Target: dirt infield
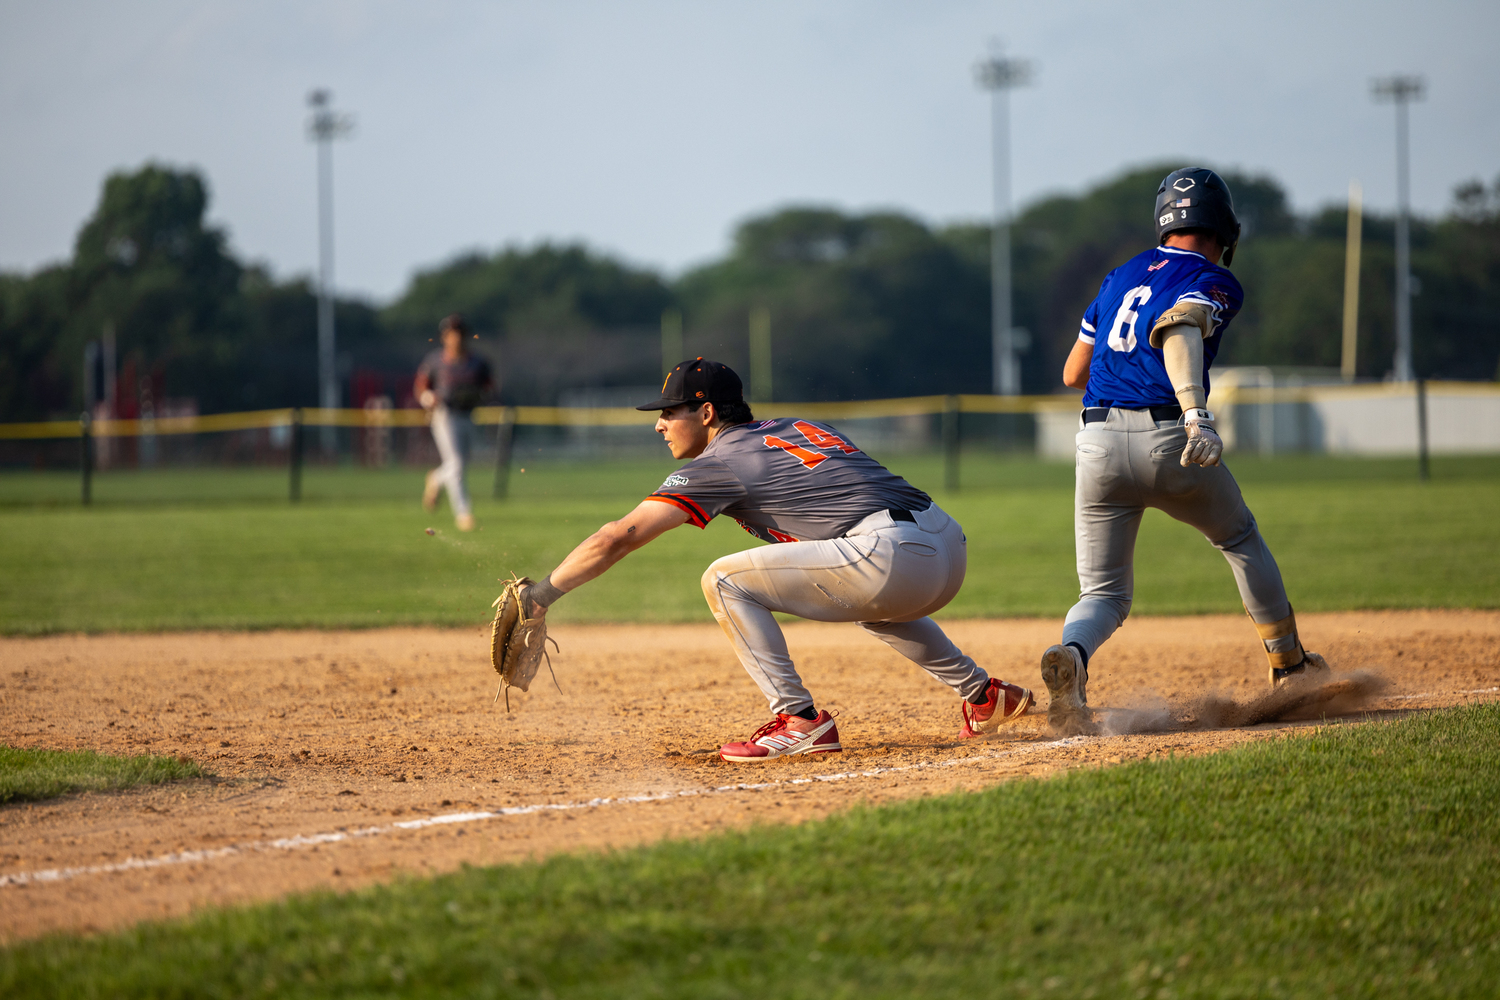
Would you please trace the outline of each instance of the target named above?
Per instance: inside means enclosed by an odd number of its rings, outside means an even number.
[[[791,646],[822,707],[838,710],[846,752],[756,766],[724,764],[715,755],[720,742],[745,737],[766,718],[763,701],[714,626],[560,626],[559,694],[544,672],[528,694],[512,693],[512,713],[491,704],[496,682],[487,661],[487,635],[477,629],[82,636],[0,640],[0,730],[9,745],[183,755],[204,763],[217,777],[165,787],[0,807],[0,941],[61,929],[85,931],[318,887],[342,889],[387,879],[584,849],[621,846],[760,822],[797,821],[866,802],[986,787],[1006,779],[1165,754],[1207,753],[1298,724],[1287,716],[1388,714],[1500,697],[1500,612],[1351,612],[1304,616],[1303,635],[1333,662],[1340,682],[1324,697],[1300,706],[1265,699],[1264,661],[1247,620],[1231,616],[1131,620],[1091,665],[1090,702],[1109,708],[1110,735],[1055,739],[1045,725],[1045,702],[994,739],[959,742],[958,704],[948,691],[853,626],[789,625]],[[947,622],[951,635],[993,673],[1036,688],[1038,654],[1058,633],[1056,620]]]

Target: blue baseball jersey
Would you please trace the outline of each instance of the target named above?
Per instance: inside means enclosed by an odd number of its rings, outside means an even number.
[[[1078,338],[1093,347],[1083,405],[1136,409],[1179,402],[1167,375],[1161,350],[1149,344],[1149,334],[1159,317],[1178,302],[1200,302],[1209,308],[1211,319],[1209,335],[1205,337],[1202,383],[1206,393],[1210,387],[1208,371],[1218,351],[1225,328],[1241,308],[1244,293],[1234,274],[1198,253],[1161,245],[1131,259],[1107,275],[1096,298],[1086,310]]]

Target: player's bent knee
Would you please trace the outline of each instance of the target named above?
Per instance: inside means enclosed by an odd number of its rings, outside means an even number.
[[[710,608],[716,615],[723,610],[722,589],[730,585],[730,577],[736,568],[734,554],[716,560],[703,572],[700,583],[706,600]]]
[[[726,579],[736,570],[743,568],[741,561],[738,557],[743,553],[734,553],[717,559],[708,566],[702,576],[703,586],[708,587],[710,581]]]
[[[703,592],[711,607],[718,607],[718,588],[722,577],[717,560],[707,568],[702,575],[700,581]]]

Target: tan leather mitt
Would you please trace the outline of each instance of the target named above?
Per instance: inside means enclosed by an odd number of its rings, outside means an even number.
[[[493,605],[496,612],[492,626],[491,663],[501,679],[495,700],[498,701],[502,691],[506,696],[506,706],[509,713],[508,689],[515,686],[525,693],[545,657],[551,673],[550,659],[545,648],[548,639],[544,618],[529,617],[527,613],[527,592],[534,582],[529,578],[512,576]]]

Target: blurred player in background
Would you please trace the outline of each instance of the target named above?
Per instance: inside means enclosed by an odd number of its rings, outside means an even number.
[[[436,509],[440,492],[446,488],[458,530],[472,531],[475,523],[465,484],[465,469],[475,433],[471,412],[494,385],[489,362],[468,349],[469,327],[461,315],[453,314],[442,320],[439,326],[442,348],[428,353],[419,366],[414,385],[414,393],[422,407],[430,413],[432,434],[442,461],[440,466],[427,474],[422,506],[429,511]]]
[[[1219,462],[1223,447],[1212,413],[1206,409],[1210,369],[1228,325],[1241,308],[1244,291],[1229,269],[1241,230],[1226,183],[1205,168],[1185,168],[1169,174],[1160,184],[1155,205],[1158,244],[1110,272],[1083,318],[1079,337],[1064,365],[1064,383],[1085,390],[1076,457],[1075,534],[1080,598],[1066,617],[1061,643],[1045,651],[1040,670],[1050,693],[1049,722],[1063,733],[1092,729],[1086,695],[1089,659],[1125,620],[1133,601],[1133,551],[1144,509],[1151,506],[1198,529],[1228,560],[1244,605],[1259,634],[1269,661],[1269,679],[1276,686],[1310,670],[1327,671],[1323,657],[1303,649],[1281,574],[1230,471]]]
[[[771,543],[716,560],[701,577],[709,605],[748,673],[765,694],[774,717],[747,740],[722,746],[722,759],[757,763],[794,754],[833,752],[842,749],[833,715],[818,708],[796,671],[775,611],[824,622],[853,622],[929,672],[961,696],[962,738],[985,734],[1027,712],[1032,692],[991,677],[953,644],[929,615],[948,604],[960,589],[966,570],[966,539],[960,526],[919,490],[881,466],[827,424],[787,418],[756,422],[742,395],[742,382],[728,366],[701,359],[680,363],[666,378],[661,397],[636,409],[661,411],[655,426],[676,459],[691,459],[625,517],[602,527],[525,595],[535,614],[671,528],[687,523],[702,528],[721,512],[732,517],[753,536]]]

